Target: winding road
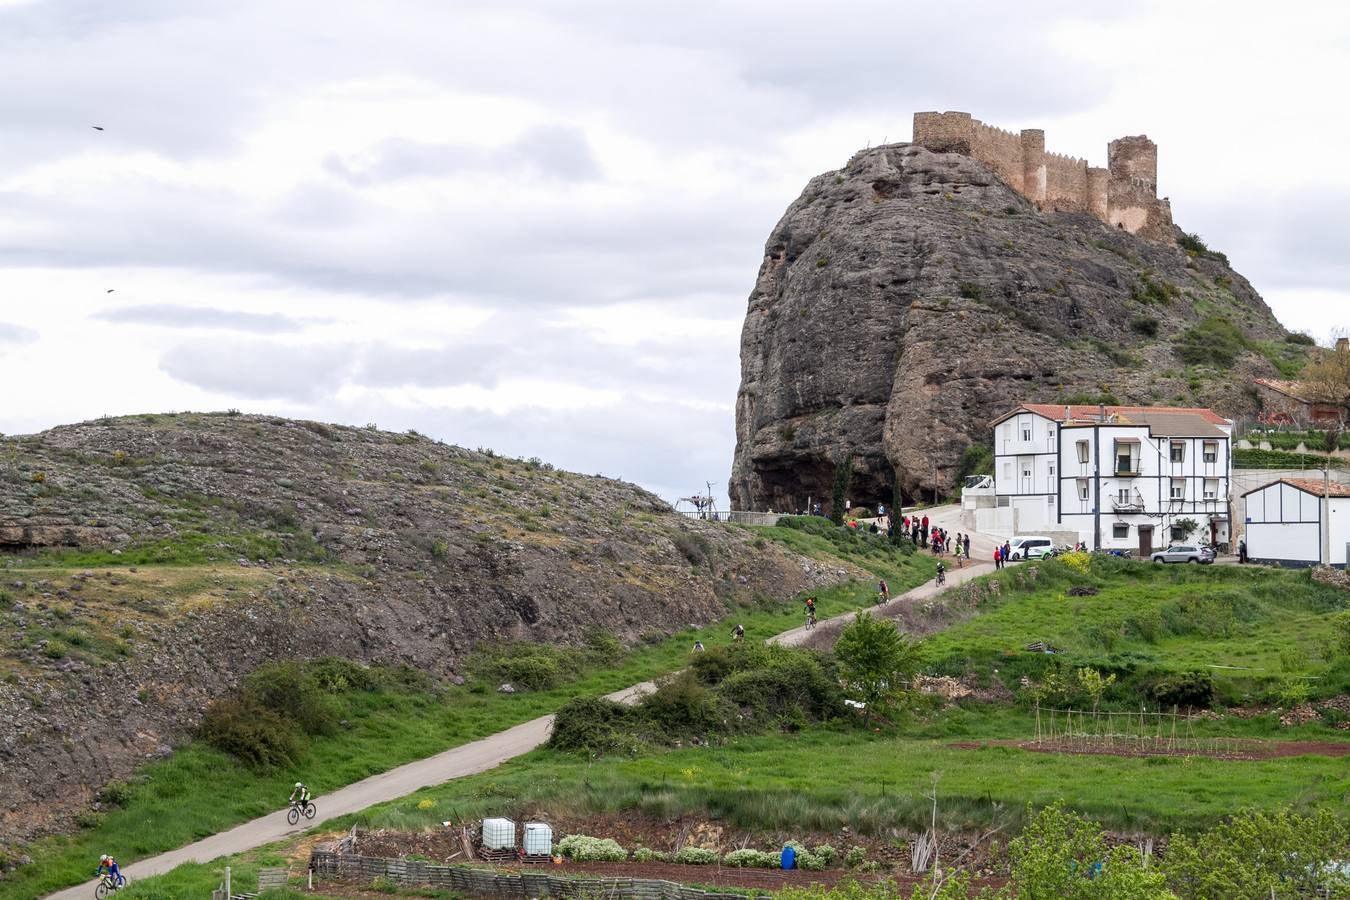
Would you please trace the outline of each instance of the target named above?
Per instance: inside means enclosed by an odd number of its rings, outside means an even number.
[[[204,863],[222,856],[236,854],[300,833],[331,819],[413,793],[419,789],[485,771],[539,747],[549,738],[553,715],[544,715],[489,736],[367,778],[316,799],[317,817],[298,826],[288,825],[284,808],[188,845],[127,865],[122,871],[132,881],[164,873],[184,863]],[[930,520],[954,533],[960,530],[958,506],[925,510]],[[950,587],[993,570],[992,564],[974,564],[948,571],[947,583]],[[895,605],[928,599],[940,592],[933,580],[892,599]],[[95,880],[49,895],[50,900],[86,900],[94,892]],[[644,682],[607,695],[608,699],[627,703],[655,688],[654,682]],[[815,632],[799,627],[770,638],[771,642],[790,646],[804,643]],[[987,543],[986,559],[992,553],[995,539],[972,534],[972,557],[978,560]],[[818,623],[840,622],[853,615],[852,611]]]

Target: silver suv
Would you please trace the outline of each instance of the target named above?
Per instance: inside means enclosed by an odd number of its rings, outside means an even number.
[[[1209,564],[1214,562],[1215,554],[1212,548],[1204,546],[1190,545],[1172,545],[1165,549],[1153,553],[1151,558],[1154,563],[1186,563]]]

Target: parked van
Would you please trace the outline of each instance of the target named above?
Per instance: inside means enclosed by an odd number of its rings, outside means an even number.
[[[1038,559],[1048,554],[1053,550],[1053,542],[1049,537],[1036,535],[1027,535],[1014,538],[1010,541],[1010,560]]]

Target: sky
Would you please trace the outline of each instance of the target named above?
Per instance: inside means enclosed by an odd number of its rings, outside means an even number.
[[[1177,222],[1227,254],[1289,327],[1323,339],[1350,322],[1350,167],[1339,165],[1350,139],[1343,94],[1350,81],[1350,7],[1332,3],[1089,2],[725,2],[389,0],[376,4],[235,0],[0,0],[0,384],[0,433],[27,433],[62,423],[143,411],[242,410],[401,430],[638,482],[672,501],[706,489],[723,498],[733,450],[740,325],[771,227],[812,175],[840,167],[861,147],[909,139],[914,111],[958,109],[1003,128],[1044,127],[1049,149],[1103,165],[1109,139],[1145,132],[1159,144],[1159,193],[1170,197]]]

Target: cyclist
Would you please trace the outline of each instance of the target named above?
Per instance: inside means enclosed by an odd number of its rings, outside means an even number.
[[[805,599],[806,617],[806,628],[813,628],[816,624],[816,599],[812,596]]]
[[[107,854],[103,854],[100,858],[98,866],[95,873],[95,877],[100,877],[106,874],[114,888],[120,888],[125,882],[116,859]]]
[[[945,584],[945,566],[940,560],[937,564],[936,573],[936,583],[939,587]]]
[[[301,782],[296,782],[293,790],[287,803],[298,804],[303,812],[309,805],[311,796],[309,789]]]
[[[884,579],[879,581],[878,592],[879,590],[879,604],[884,604],[888,602],[890,598],[888,585]]]
[[[738,643],[743,641],[745,632],[742,624],[737,624],[733,631],[733,641]]]

